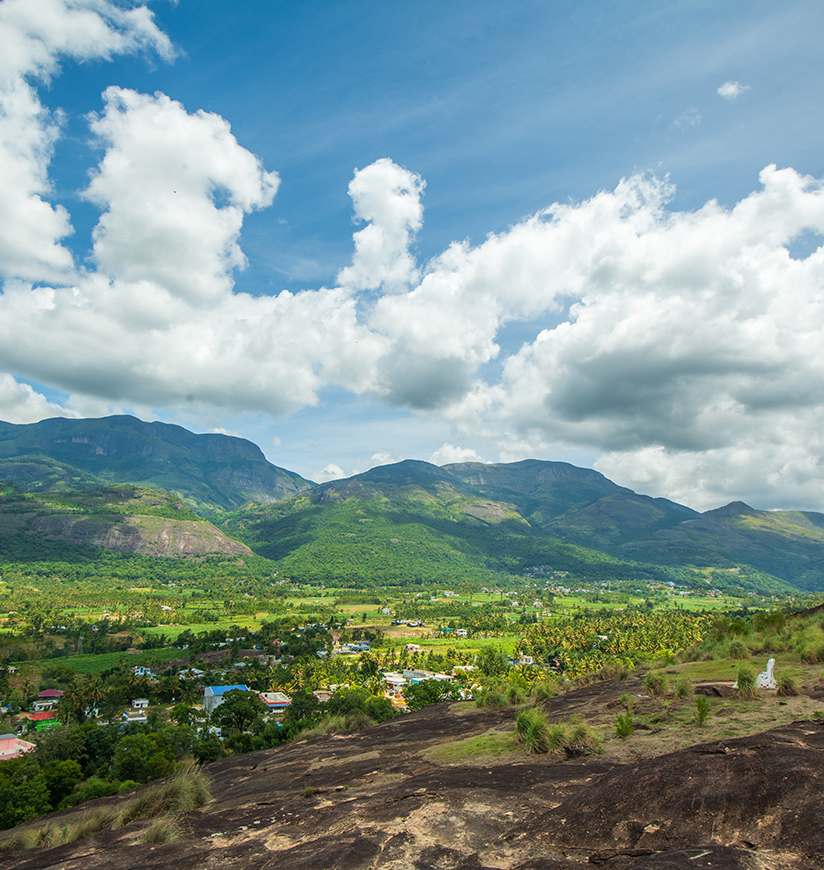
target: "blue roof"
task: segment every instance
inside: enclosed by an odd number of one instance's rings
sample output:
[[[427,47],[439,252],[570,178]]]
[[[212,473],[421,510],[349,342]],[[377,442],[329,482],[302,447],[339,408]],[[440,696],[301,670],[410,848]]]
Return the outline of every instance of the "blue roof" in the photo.
[[[231,690],[235,690],[250,691],[246,685],[241,684],[239,685],[217,686],[212,686],[208,687],[212,694],[217,695],[221,695],[230,691]]]

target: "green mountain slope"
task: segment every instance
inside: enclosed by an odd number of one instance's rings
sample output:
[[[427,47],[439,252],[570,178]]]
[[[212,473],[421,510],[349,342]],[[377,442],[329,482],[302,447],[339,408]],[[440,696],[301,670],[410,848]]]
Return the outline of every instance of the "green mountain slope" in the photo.
[[[761,590],[786,588],[824,589],[824,515],[786,514],[725,509],[702,514],[670,501],[636,494],[593,471],[566,464],[531,460],[507,465],[456,464],[439,468],[424,462],[410,461],[379,467],[348,479],[331,482],[277,504],[234,513],[224,527],[260,554],[277,561],[287,574],[311,582],[382,583],[483,581],[490,584],[498,574],[562,571],[587,579],[683,579],[702,567],[740,568],[750,584],[757,575]],[[741,582],[733,572],[727,582],[733,585]]]
[[[774,511],[758,511],[740,502],[733,502],[727,506],[701,514],[670,529],[658,531],[651,539],[637,541],[622,548],[630,557],[648,559],[661,564],[689,563],[725,567],[746,564],[785,580],[802,589],[816,591],[824,590],[824,515],[812,512]]]
[[[518,463],[491,465],[465,463],[446,466],[442,469],[473,487],[474,491],[494,499],[513,501],[531,525],[559,537],[589,546],[603,547],[622,543],[648,535],[662,528],[669,528],[685,520],[698,516],[696,511],[668,500],[641,495],[614,483],[595,470],[579,468],[568,463],[527,460]]]
[[[407,461],[395,465],[383,466],[345,480],[328,483],[283,502],[234,513],[223,526],[259,554],[277,561],[288,575],[310,582],[365,584],[410,584],[435,581],[455,585],[468,581],[492,583],[503,574],[522,573],[539,567],[599,579],[664,577],[654,567],[626,562],[599,551],[553,537],[531,523],[517,503],[519,492],[511,490],[512,501],[490,498],[491,490],[477,489],[447,468],[441,469],[423,462]]]
[[[8,484],[0,487],[0,557],[6,560],[20,562],[93,558],[101,549],[158,557],[215,555],[250,556],[250,550],[199,516],[176,497],[160,491],[124,486],[70,493],[33,495],[24,493]]]
[[[215,516],[233,510],[223,527],[261,556],[276,560],[287,575],[311,582],[369,584],[478,581],[492,585],[504,575],[563,571],[588,579],[680,579],[697,576],[696,568],[739,569],[748,584],[757,575],[763,591],[774,581],[807,590],[824,590],[824,515],[814,513],[757,511],[739,503],[702,514],[666,499],[645,496],[618,485],[597,472],[565,463],[530,460],[507,464],[458,463],[442,467],[411,460],[372,469],[354,477],[317,486],[267,462],[260,450],[248,441],[223,435],[196,435],[180,427],[122,416],[90,420],[53,419],[22,427],[0,422],[0,476],[41,497],[48,511],[23,529],[5,520],[6,553],[36,538],[97,547],[144,547],[134,552],[165,552],[158,517],[132,510],[132,520],[100,518],[106,511],[96,509],[79,521],[77,511],[58,517],[45,494],[111,489],[114,484],[135,484],[174,493],[203,514]],[[109,524],[107,532],[95,531],[95,523]],[[163,521],[182,522],[181,516],[166,516]],[[189,541],[181,550],[202,545]],[[144,542],[153,536],[155,551]],[[123,533],[135,544],[123,544]]]
[[[54,492],[130,483],[175,493],[202,512],[233,510],[250,503],[271,503],[310,488],[313,484],[298,475],[270,464],[257,446],[243,439],[219,434],[194,434],[179,426],[156,422],[147,423],[126,415],[94,419],[75,419],[55,418],[24,426],[0,422],[0,477],[30,492]]]

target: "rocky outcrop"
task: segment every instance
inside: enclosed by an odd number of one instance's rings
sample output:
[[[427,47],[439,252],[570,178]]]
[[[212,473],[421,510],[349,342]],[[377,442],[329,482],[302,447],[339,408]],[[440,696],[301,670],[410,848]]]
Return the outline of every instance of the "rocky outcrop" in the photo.
[[[183,841],[162,845],[137,845],[145,820],[62,847],[3,853],[0,865],[17,870],[148,868],[263,868],[369,870],[376,868],[422,870],[568,870],[595,865],[612,870],[810,870],[821,867],[824,842],[820,824],[824,778],[824,728],[817,722],[800,722],[750,737],[702,745],[632,764],[612,762],[594,755],[568,760],[512,754],[502,758],[469,758],[460,763],[444,763],[436,749],[463,739],[512,728],[513,711],[493,712],[438,705],[359,733],[327,736],[209,764],[215,798],[211,804],[182,818]],[[79,808],[52,816],[56,824],[68,824],[89,808]],[[571,692],[569,710],[582,701]],[[553,699],[553,711],[564,705],[564,700]]]
[[[35,518],[30,525],[30,530],[47,538],[57,539],[72,543],[101,547],[120,552],[130,552],[152,557],[195,556],[218,554],[237,556],[252,556],[252,551],[243,544],[230,538],[211,523],[204,521],[181,521],[149,516],[104,515],[78,519],[64,516],[48,516]]]

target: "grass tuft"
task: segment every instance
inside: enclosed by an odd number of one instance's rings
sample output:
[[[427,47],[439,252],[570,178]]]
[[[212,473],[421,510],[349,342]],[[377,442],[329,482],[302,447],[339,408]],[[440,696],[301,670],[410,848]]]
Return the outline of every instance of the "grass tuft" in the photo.
[[[777,694],[781,696],[796,696],[800,695],[800,689],[797,680],[790,674],[782,672],[776,676],[777,690]]]
[[[743,699],[752,699],[756,697],[756,676],[752,667],[745,663],[743,663],[737,667],[737,689],[739,696]]]
[[[643,684],[645,688],[651,695],[658,696],[663,696],[669,693],[669,682],[666,674],[661,670],[651,670],[646,673],[643,680]]]
[[[693,687],[691,681],[686,676],[682,675],[676,679],[674,692],[676,697],[683,700],[692,697],[693,693]]]
[[[550,727],[546,715],[541,711],[535,708],[528,708],[520,712],[516,718],[516,724],[515,728],[516,738],[524,747],[527,753],[532,754],[547,753],[550,748]]]
[[[183,832],[177,817],[170,814],[156,818],[140,836],[139,842],[153,844],[165,844],[174,842],[182,838]]]

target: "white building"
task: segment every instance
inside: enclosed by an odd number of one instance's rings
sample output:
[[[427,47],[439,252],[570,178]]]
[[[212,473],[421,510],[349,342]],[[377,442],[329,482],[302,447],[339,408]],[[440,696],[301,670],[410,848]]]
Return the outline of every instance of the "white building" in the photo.
[[[219,686],[212,686],[206,687],[204,691],[203,710],[207,715],[211,714],[224,700],[224,695],[230,691],[237,690],[248,692],[249,688],[243,684]]]

